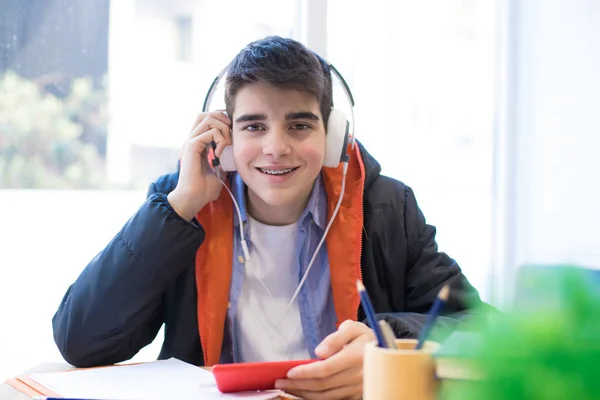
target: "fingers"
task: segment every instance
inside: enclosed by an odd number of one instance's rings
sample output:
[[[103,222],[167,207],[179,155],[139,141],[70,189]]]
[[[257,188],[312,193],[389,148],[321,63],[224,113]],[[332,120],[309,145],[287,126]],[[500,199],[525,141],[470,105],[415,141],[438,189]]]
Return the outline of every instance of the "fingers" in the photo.
[[[340,324],[338,330],[325,338],[317,347],[314,352],[321,358],[326,358],[340,351],[344,346],[363,334],[369,331],[369,328],[364,324],[359,322],[347,320]]]
[[[278,381],[276,387],[300,397],[309,399],[316,398],[358,398],[362,392],[362,364],[365,344],[374,339],[374,334],[368,326],[355,321],[346,321],[340,325],[337,331],[327,337],[318,347],[316,351],[319,356],[327,354],[326,359],[308,364],[298,366],[290,370],[287,375],[288,379]]]
[[[215,110],[217,111],[210,112],[209,115],[217,119],[231,127],[231,121],[228,115],[224,112],[226,110]]]
[[[203,113],[197,116],[191,131],[188,137],[193,137],[209,129],[216,128],[220,129],[224,134],[230,132],[231,128],[231,122],[228,117],[220,112],[214,112],[209,114]]]
[[[219,129],[226,138],[230,138],[230,126],[222,121],[211,116],[208,116],[202,120],[191,132],[189,136],[191,138],[195,137],[211,129]]]
[[[219,157],[224,148],[227,144],[223,135],[219,129],[213,128],[195,137],[188,139],[184,145],[183,162],[187,164],[192,163],[195,157],[199,157],[200,167],[203,172],[211,171],[212,167],[208,160],[208,153],[207,148],[213,140],[217,145],[214,152],[215,156]]]
[[[362,367],[356,367],[325,378],[297,379],[292,379],[280,380],[276,382],[276,388],[283,390],[288,393],[304,398],[346,398],[358,395],[362,392]]]
[[[286,390],[285,392],[305,400],[313,400],[345,399],[360,399],[362,394],[362,384],[355,384],[346,386],[328,390],[320,392],[307,390],[295,389]]]
[[[327,378],[342,372],[356,365],[360,365],[362,361],[362,352],[360,348],[353,349],[349,348],[341,351],[326,359],[327,360],[318,361],[308,364],[299,366],[294,368],[288,372],[288,377],[292,379],[298,379]]]
[[[215,110],[217,111],[199,113],[196,117],[194,122],[191,127],[190,131],[193,131],[200,123],[204,119],[209,116],[222,122],[230,126],[231,126],[231,122],[228,116],[224,114],[224,110]]]
[[[197,127],[202,120],[208,116],[208,114],[206,113],[201,113],[197,115],[190,129],[190,133]]]
[[[212,128],[194,137],[188,138],[188,150],[196,152],[201,154],[205,151],[206,147],[214,141],[216,143],[215,154],[218,158],[222,152],[224,147],[228,145],[228,143],[225,137],[221,131],[217,128]]]
[[[224,148],[232,143],[231,136],[231,122],[228,116],[222,112],[222,110],[219,110],[207,113],[200,113],[196,118],[188,139],[182,149],[184,153],[191,151],[201,154],[204,162],[206,156],[205,149],[211,142],[215,143],[214,153],[216,157],[220,157]],[[204,165],[208,164],[208,161],[201,163]]]
[[[214,153],[216,157],[220,157],[225,147],[231,144],[231,138],[227,139],[220,131],[217,131],[213,136],[214,140],[216,144],[216,148],[214,149]]]
[[[298,366],[291,369],[288,373],[288,378],[295,379],[324,378],[338,373],[355,365],[361,365],[364,351],[364,345],[368,342],[374,339],[374,334],[371,329],[361,323],[348,321],[341,324],[338,330],[324,339],[315,351],[318,355],[328,353],[326,359],[312,363]]]

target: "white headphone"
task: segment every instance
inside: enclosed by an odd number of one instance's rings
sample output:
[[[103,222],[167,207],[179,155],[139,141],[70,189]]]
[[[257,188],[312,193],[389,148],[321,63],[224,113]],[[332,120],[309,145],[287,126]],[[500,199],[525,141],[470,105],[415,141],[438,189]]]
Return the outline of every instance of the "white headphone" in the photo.
[[[326,143],[324,166],[334,168],[338,167],[341,162],[343,165],[341,191],[335,208],[322,237],[316,248],[304,274],[286,309],[281,322],[283,323],[293,303],[297,297],[301,288],[306,280],[318,253],[339,210],[345,189],[345,180],[350,157],[347,152],[348,142],[350,140],[352,151],[355,145],[354,124],[354,100],[349,87],[342,76],[333,65],[327,62],[321,57],[313,53],[320,63],[328,67],[338,79],[350,104],[351,124],[347,120],[345,115],[342,111],[332,108],[327,122]],[[219,169],[226,171],[235,171],[236,167],[231,146],[225,146],[220,158],[214,157],[212,166],[216,168],[217,175],[220,179]],[[228,192],[233,201],[239,220],[241,243],[246,263],[250,261],[249,250],[245,238],[240,208],[233,193],[221,179],[223,186]],[[215,77],[206,95],[203,106],[203,112],[208,112],[212,98],[218,84],[229,69],[229,64]],[[261,283],[272,299],[271,292],[261,280]],[[212,147],[213,151],[217,147],[214,141]],[[350,125],[353,131],[350,135]]]
[[[349,157],[347,153],[346,154],[348,141],[351,140],[351,148],[354,149],[355,142],[354,127],[354,112],[353,114],[354,100],[351,91],[344,78],[334,66],[326,61],[321,57],[313,53],[322,65],[326,65],[338,79],[350,104],[351,125],[348,121],[343,111],[332,108],[327,122],[326,147],[324,162],[324,166],[334,168],[338,167],[340,162],[348,161]],[[213,164],[214,168],[220,166],[223,171],[235,171],[236,167],[231,146],[226,146],[219,158],[214,157]],[[219,83],[225,75],[229,68],[229,64],[215,77],[205,97],[202,112],[208,112],[213,96]],[[213,151],[217,144],[213,143]],[[350,134],[350,125],[352,128],[352,134]]]

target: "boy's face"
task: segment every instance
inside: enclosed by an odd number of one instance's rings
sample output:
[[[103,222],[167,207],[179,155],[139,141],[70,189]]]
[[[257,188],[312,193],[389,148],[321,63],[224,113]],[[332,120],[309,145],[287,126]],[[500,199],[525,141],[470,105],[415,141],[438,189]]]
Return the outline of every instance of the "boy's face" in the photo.
[[[241,88],[236,95],[232,129],[233,151],[238,172],[247,186],[250,200],[255,208],[276,207],[285,209],[296,210],[308,200],[314,182],[321,170],[324,160],[326,143],[324,123],[321,114],[318,100],[312,94],[291,89],[283,89],[264,83],[254,83]]]

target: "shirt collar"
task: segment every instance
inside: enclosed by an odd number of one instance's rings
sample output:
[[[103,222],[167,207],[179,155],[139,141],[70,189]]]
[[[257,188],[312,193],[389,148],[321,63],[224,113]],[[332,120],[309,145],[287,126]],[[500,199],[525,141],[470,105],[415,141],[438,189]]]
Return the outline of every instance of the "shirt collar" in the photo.
[[[245,185],[243,182],[241,176],[237,172],[233,172],[232,175],[231,184],[232,192],[237,203],[239,207],[243,225],[246,225],[247,219],[247,214],[245,194]],[[239,219],[236,211],[236,215],[234,215],[234,227],[239,227]]]
[[[320,229],[324,230],[326,226],[327,200],[326,194],[323,181],[321,174],[319,174],[313,185],[310,197],[306,207],[301,214],[298,221],[301,223],[307,218],[311,218]],[[232,192],[239,206],[243,224],[246,225],[248,219],[245,192],[246,186],[238,172],[234,172],[231,181]],[[239,219],[236,212],[234,219],[234,227],[239,227]]]
[[[313,185],[311,195],[307,204],[299,219],[301,223],[305,218],[309,217],[315,222],[320,229],[324,230],[326,226],[327,198],[322,177],[320,173]]]

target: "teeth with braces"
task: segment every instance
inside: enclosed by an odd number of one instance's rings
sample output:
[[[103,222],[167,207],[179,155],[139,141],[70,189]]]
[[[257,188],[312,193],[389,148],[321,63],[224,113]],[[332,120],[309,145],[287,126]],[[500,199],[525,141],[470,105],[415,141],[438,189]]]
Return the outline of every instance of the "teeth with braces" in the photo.
[[[279,170],[264,169],[260,168],[261,172],[274,175],[283,174],[288,173],[294,170],[296,168],[291,168]]]

